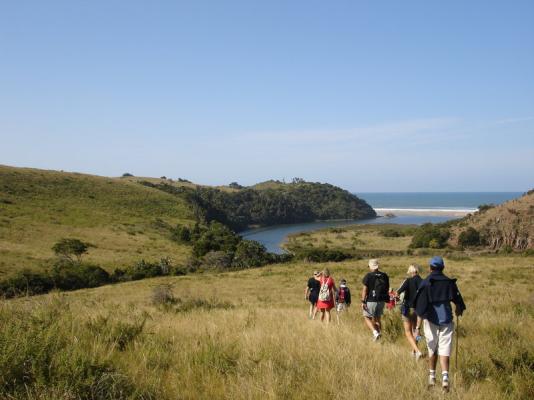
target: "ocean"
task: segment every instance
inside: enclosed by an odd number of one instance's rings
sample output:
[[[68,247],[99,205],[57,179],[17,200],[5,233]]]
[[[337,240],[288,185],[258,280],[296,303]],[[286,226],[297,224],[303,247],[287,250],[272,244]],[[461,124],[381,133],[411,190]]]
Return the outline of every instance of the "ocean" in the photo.
[[[522,196],[523,192],[445,192],[441,193],[435,192],[421,192],[389,193],[385,192],[383,193],[354,193],[359,197],[369,203],[373,208],[396,209],[442,210],[467,210],[472,211],[476,210],[479,205],[486,204],[493,204],[497,205],[509,200]]]

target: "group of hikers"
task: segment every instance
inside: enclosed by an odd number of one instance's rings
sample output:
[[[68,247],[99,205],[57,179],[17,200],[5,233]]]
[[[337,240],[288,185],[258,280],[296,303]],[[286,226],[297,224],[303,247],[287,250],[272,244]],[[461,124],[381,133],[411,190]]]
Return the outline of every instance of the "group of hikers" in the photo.
[[[429,361],[429,373],[428,384],[430,388],[436,385],[436,370],[438,355],[442,372],[442,389],[449,391],[449,362],[452,346],[452,338],[454,330],[453,313],[451,302],[455,304],[455,315],[461,316],[466,307],[456,283],[456,279],[449,278],[443,272],[445,265],[441,256],[435,256],[429,262],[430,274],[424,280],[420,275],[422,271],[421,266],[414,264],[410,265],[407,271],[407,277],[396,291],[390,288],[388,275],[379,269],[379,259],[370,259],[368,265],[370,270],[362,279],[361,308],[365,323],[371,332],[374,341],[379,341],[382,331],[381,320],[386,304],[392,308],[400,301],[400,311],[407,340],[411,347],[411,354],[417,361],[423,356],[417,345],[422,338],[420,330],[422,326],[427,346]],[[337,317],[351,305],[351,293],[344,278],[337,289],[329,270],[325,268],[322,272],[317,270],[309,280],[305,292],[305,297],[310,303],[308,319],[315,319],[319,311],[321,321],[331,322],[331,309],[337,310]]]

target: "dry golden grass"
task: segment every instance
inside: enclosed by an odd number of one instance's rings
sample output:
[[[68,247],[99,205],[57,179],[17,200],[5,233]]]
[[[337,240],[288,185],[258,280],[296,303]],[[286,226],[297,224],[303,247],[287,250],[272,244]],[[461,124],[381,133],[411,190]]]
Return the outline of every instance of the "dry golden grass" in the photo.
[[[353,226],[321,229],[311,232],[298,233],[289,236],[285,246],[289,248],[300,247],[318,247],[334,249],[350,252],[356,250],[374,250],[405,251],[408,247],[411,241],[412,236],[410,235],[399,237],[383,237],[382,230],[392,226],[395,229],[406,229],[406,226],[386,225],[382,226],[378,225],[351,225]]]
[[[384,341],[375,344],[363,324],[357,304],[361,279],[367,271],[365,260],[327,264],[336,280],[346,278],[355,298],[355,306],[343,316],[341,326],[307,320],[308,303],[303,300],[304,287],[312,270],[324,266],[302,263],[272,266],[246,271],[160,278],[61,294],[62,302],[80,325],[101,315],[125,322],[139,315],[148,318],[142,333],[128,344],[123,351],[108,347],[96,336],[87,346],[88,354],[105,354],[108,360],[141,388],[149,388],[156,398],[186,399],[316,399],[331,397],[382,399],[392,397],[403,399],[422,397],[439,399],[444,397],[439,390],[428,392],[425,386],[427,370],[426,362],[411,359],[409,348],[400,332],[400,318],[397,312],[386,314]],[[446,260],[446,273],[458,278],[468,309],[461,320],[460,369],[452,368],[453,388],[447,399],[525,399],[534,394],[533,371],[525,369],[534,362],[534,259],[525,257],[479,257],[460,261]],[[152,290],[162,283],[173,285],[175,296],[182,301],[200,299],[214,308],[198,307],[186,312],[173,311],[173,306],[162,308],[151,304]],[[400,285],[408,265],[414,261],[425,265],[428,257],[390,257],[381,259],[382,269],[389,274],[394,285]],[[2,307],[44,309],[57,294],[5,302]]]

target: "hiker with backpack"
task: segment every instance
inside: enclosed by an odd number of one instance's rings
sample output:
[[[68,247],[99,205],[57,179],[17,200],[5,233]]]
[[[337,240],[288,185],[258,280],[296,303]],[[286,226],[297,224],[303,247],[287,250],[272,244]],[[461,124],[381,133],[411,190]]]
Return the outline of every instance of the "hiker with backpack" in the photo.
[[[436,256],[429,261],[430,273],[421,283],[414,302],[417,316],[421,318],[423,322],[424,333],[426,338],[429,357],[429,374],[428,387],[434,387],[436,382],[436,369],[438,354],[442,371],[442,387],[444,391],[449,391],[449,362],[452,345],[452,340],[454,329],[453,314],[450,302],[455,303],[455,313],[458,317],[462,315],[466,307],[456,283],[456,279],[451,279],[442,272],[445,266],[442,257]],[[420,325],[415,328],[420,329]]]
[[[346,279],[341,279],[340,283],[340,287],[336,291],[336,296],[335,296],[337,307],[337,311],[340,312],[347,310],[351,303],[351,294],[350,290],[346,284]]]
[[[305,300],[309,301],[310,305],[308,317],[310,319],[315,319],[317,311],[317,303],[319,295],[319,291],[321,286],[320,282],[321,273],[318,271],[314,271],[313,276],[309,278],[307,286],[305,290]]]
[[[330,270],[326,268],[322,271],[322,275],[320,279],[320,288],[317,305],[317,309],[321,312],[321,321],[324,321],[326,314],[326,320],[329,324],[331,320],[331,309],[335,307],[335,293],[336,289],[335,284],[333,279],[330,275]]]
[[[366,326],[372,331],[374,341],[377,341],[381,336],[381,319],[384,309],[385,302],[389,300],[389,277],[385,272],[379,271],[379,263],[377,259],[371,259],[368,264],[370,271],[363,279],[363,287],[361,295],[362,310]]]
[[[340,287],[336,291],[335,297],[336,303],[336,309],[337,313],[336,315],[337,319],[337,323],[340,324],[340,313],[347,310],[351,303],[351,296],[350,289],[347,287],[345,279],[341,279],[340,283]]]
[[[420,333],[416,328],[420,325],[421,321],[418,319],[414,309],[414,301],[417,294],[417,291],[422,281],[420,276],[421,268],[419,265],[411,264],[407,271],[408,278],[405,280],[397,291],[397,296],[404,296],[401,305],[401,315],[403,323],[405,335],[412,349],[412,356],[418,361],[422,355],[417,345],[417,338],[420,338]]]

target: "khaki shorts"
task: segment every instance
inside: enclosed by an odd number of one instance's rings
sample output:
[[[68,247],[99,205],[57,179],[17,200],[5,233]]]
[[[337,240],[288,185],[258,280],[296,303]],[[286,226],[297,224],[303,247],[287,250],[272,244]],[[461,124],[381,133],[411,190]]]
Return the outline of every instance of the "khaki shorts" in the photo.
[[[367,307],[367,310],[363,309],[363,316],[367,318],[377,318],[382,316],[384,310],[385,302],[368,302],[366,303]]]
[[[454,328],[454,323],[452,322],[446,325],[436,325],[425,319],[423,322],[424,333],[427,344],[429,356],[436,354],[436,353],[441,356],[450,356],[452,348],[452,339]]]

